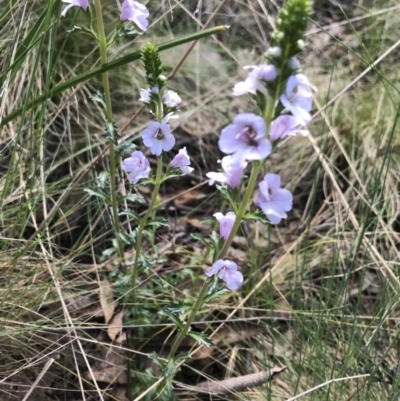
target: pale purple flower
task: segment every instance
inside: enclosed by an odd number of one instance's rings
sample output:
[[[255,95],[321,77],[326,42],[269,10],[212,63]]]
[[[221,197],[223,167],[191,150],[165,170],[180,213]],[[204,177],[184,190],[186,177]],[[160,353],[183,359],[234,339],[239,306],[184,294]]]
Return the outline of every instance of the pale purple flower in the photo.
[[[312,85],[304,74],[297,74],[289,77],[286,87],[280,98],[282,105],[293,114],[301,124],[306,125],[311,121],[311,117],[310,113],[312,106],[312,94],[311,90],[316,90],[316,88]]]
[[[219,259],[212,266],[210,270],[205,274],[210,277],[216,274],[225,282],[227,286],[231,291],[235,291],[242,285],[243,281],[243,274],[239,271],[236,263],[232,261],[228,260],[223,260]]]
[[[142,31],[146,31],[148,26],[147,18],[149,17],[149,12],[147,8],[143,5],[136,1],[132,0],[124,0],[121,11],[120,18],[121,21],[129,20],[134,22]]]
[[[194,169],[190,167],[189,167],[191,163],[185,146],[184,148],[180,149],[178,154],[175,156],[171,162],[171,166],[175,168],[180,168],[183,173],[186,174],[190,174]]]
[[[293,136],[297,134],[304,136],[308,136],[308,130],[303,129],[297,120],[294,116],[285,114],[280,116],[272,121],[270,129],[270,140],[273,141],[286,138],[288,136]]]
[[[266,94],[265,82],[274,81],[277,76],[277,71],[275,67],[271,64],[265,64],[258,66],[245,66],[244,69],[253,69],[245,80],[238,83],[234,86],[233,91],[233,96],[238,96],[249,93],[255,94],[258,92],[256,91]]]
[[[217,220],[219,224],[220,230],[219,229],[220,235],[220,237],[224,238],[227,241],[231,231],[236,218],[236,216],[234,212],[229,212],[224,216],[222,213],[218,212],[213,215]]]
[[[234,118],[233,123],[223,129],[219,141],[219,147],[222,152],[233,155],[232,163],[240,165],[244,160],[262,160],[271,154],[272,146],[269,140],[264,137],[266,133],[266,126],[263,118],[252,113],[241,113]]]
[[[149,177],[150,171],[150,164],[141,151],[134,151],[130,157],[123,160],[122,168],[125,172],[129,173],[128,176],[129,180],[135,185],[140,179]]]
[[[143,131],[142,136],[143,141],[144,145],[150,148],[151,153],[157,156],[161,155],[162,151],[168,151],[172,149],[175,143],[175,138],[172,134],[168,121],[172,113],[170,113],[166,116],[165,116],[161,122],[155,121],[151,122],[147,128]]]
[[[247,165],[247,162],[243,161],[242,163],[238,165],[233,163],[232,156],[229,155],[224,157],[221,161],[221,165],[224,171],[225,172],[210,172],[205,175],[210,179],[209,185],[214,185],[215,181],[228,184],[232,188],[236,188],[240,186],[242,175],[243,177],[243,172]]]
[[[61,16],[65,17],[67,11],[72,7],[77,6],[81,7],[85,12],[89,6],[89,0],[62,0],[62,2],[66,3],[70,3],[64,9],[61,14]]]
[[[259,193],[255,204],[261,208],[272,224],[279,224],[282,218],[286,218],[287,214],[284,212],[290,211],[292,207],[293,197],[291,193],[287,189],[281,188],[281,181],[279,175],[269,173],[265,175],[264,180],[259,183]]]
[[[168,90],[166,94],[164,95],[162,99],[164,104],[169,107],[175,107],[179,105],[181,101],[181,99],[177,93],[171,90]]]

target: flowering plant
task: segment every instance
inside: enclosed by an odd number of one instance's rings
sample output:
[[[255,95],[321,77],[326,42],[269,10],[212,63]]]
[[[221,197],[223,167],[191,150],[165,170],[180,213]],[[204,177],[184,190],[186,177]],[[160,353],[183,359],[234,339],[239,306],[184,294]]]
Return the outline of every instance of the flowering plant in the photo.
[[[179,366],[189,355],[176,354],[183,339],[188,335],[202,345],[211,346],[212,342],[206,334],[190,329],[194,319],[205,302],[216,299],[232,291],[240,291],[241,286],[246,284],[246,269],[228,258],[228,250],[243,221],[258,221],[270,225],[279,224],[292,209],[293,197],[289,190],[283,187],[280,176],[272,172],[269,156],[277,151],[283,140],[297,134],[307,135],[306,125],[311,121],[312,94],[316,89],[301,71],[301,64],[295,56],[304,49],[303,35],[311,9],[310,0],[288,0],[278,17],[276,28],[272,35],[271,46],[265,55],[265,61],[259,65],[246,66],[248,76],[233,87],[232,96],[251,96],[258,109],[239,113],[222,131],[218,141],[219,151],[224,154],[221,160],[221,171],[206,173],[210,185],[218,182],[217,188],[229,206],[227,211],[220,210],[213,215],[219,225],[219,234],[213,231],[209,239],[199,238],[205,249],[203,283],[194,303],[190,301],[175,302],[163,306],[160,315],[168,317],[175,325],[176,333],[167,360],[152,355],[153,361],[160,366],[164,374],[159,392],[149,394],[150,399],[174,399],[172,381]],[[143,284],[141,279],[146,270],[150,270],[157,262],[153,255],[149,256],[143,249],[144,238],[154,245],[154,236],[157,229],[169,223],[156,215],[159,204],[158,197],[161,185],[172,178],[192,174],[191,159],[185,146],[177,152],[175,148],[176,142],[170,120],[178,118],[179,108],[182,100],[179,94],[167,88],[168,80],[164,73],[158,49],[149,43],[142,49],[141,56],[145,72],[146,85],[140,90],[139,99],[151,114],[152,119],[141,133],[141,141],[130,155],[122,160],[121,168],[126,173],[127,180],[135,191],[137,185],[152,185],[151,198],[143,215],[121,206],[121,199],[116,190],[119,136],[112,116],[111,99],[107,72],[103,73],[104,96],[93,96],[105,109],[106,119],[105,123],[110,152],[109,180],[110,184],[110,199],[102,192],[102,198],[107,200],[111,210],[117,252],[121,263],[125,263],[125,245],[134,249],[133,260],[121,279],[125,287],[124,298],[126,305],[130,305],[130,317],[139,322],[145,312],[137,307],[138,294]],[[102,64],[107,63],[107,49],[119,35],[140,35],[148,29],[149,12],[145,6],[135,0],[124,0],[114,34],[107,40],[105,36],[100,0],[94,0],[94,4],[98,26],[97,32],[91,25],[91,3],[87,0],[62,0],[67,4],[62,13],[64,17],[71,7],[78,7],[89,16],[90,28],[86,28],[85,33],[89,33],[99,41]],[[122,227],[120,220],[121,216],[129,216],[130,222],[135,222],[136,227],[129,231]],[[144,204],[140,195],[133,193],[122,199]],[[126,29],[122,24],[131,20],[140,31]]]

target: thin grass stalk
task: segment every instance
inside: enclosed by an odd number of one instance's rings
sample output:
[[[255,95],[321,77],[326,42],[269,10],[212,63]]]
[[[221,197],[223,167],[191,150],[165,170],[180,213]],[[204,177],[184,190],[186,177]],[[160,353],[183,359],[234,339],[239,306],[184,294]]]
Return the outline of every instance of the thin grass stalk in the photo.
[[[116,175],[117,171],[116,160],[115,145],[112,139],[109,139],[110,170],[110,181],[111,203],[114,227],[121,263],[124,261],[124,246],[120,234],[121,230],[118,215],[118,203],[116,189]],[[101,64],[103,65],[107,64],[107,43],[102,15],[101,0],[95,0],[95,7],[98,32],[99,45],[101,57]],[[106,71],[102,73],[105,100],[107,121],[111,126],[113,123],[111,97],[109,83],[108,72]]]

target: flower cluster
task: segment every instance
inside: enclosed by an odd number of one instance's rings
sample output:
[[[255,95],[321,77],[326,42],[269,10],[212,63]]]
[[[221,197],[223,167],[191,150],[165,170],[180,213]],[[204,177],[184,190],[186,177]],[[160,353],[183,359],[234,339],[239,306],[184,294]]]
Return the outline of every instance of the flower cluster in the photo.
[[[305,75],[300,72],[301,66],[299,61],[294,56],[282,61],[284,51],[279,47],[273,47],[265,55],[270,63],[244,67],[250,71],[245,80],[236,84],[233,89],[233,96],[249,94],[256,100],[261,112],[261,116],[253,113],[241,113],[234,117],[233,122],[222,130],[218,143],[220,151],[227,154],[221,161],[222,172],[208,172],[209,184],[213,185],[216,181],[225,184],[232,190],[240,188],[245,169],[250,164],[255,163],[259,166],[266,161],[280,141],[288,137],[298,134],[305,136],[309,133],[305,127],[311,120],[312,98],[312,92],[316,90]],[[254,202],[255,206],[259,207],[268,220],[270,224],[279,224],[281,220],[287,218],[287,213],[292,207],[293,197],[289,190],[281,187],[281,178],[278,174],[267,173],[258,184],[258,194]],[[239,272],[236,264],[232,261],[219,259],[206,274],[210,276],[216,275],[224,281],[230,290],[237,290],[243,282],[243,275]],[[225,215],[219,213],[213,214],[220,226],[220,237],[227,241],[237,217],[234,212],[229,212]],[[272,112],[268,108],[268,104],[273,106]]]
[[[165,86],[166,80],[162,73],[162,67],[157,50],[153,45],[147,44],[142,53],[142,58],[146,71],[146,80],[149,86],[145,89],[140,89],[140,96],[139,100],[147,105],[156,120],[150,122],[146,129],[142,132],[141,136],[144,146],[149,148],[150,153],[157,157],[161,157],[163,152],[167,152],[173,149],[176,141],[170,126],[170,120],[178,117],[175,113],[178,109],[181,99],[177,93],[171,90],[165,91]],[[123,170],[129,173],[128,177],[132,184],[136,184],[141,178],[149,178],[151,171],[149,163],[142,152],[134,152],[131,157],[123,161]],[[175,156],[170,163],[170,167],[180,170],[183,175],[190,174],[193,170],[186,147],[183,147]]]
[[[120,16],[120,20],[124,21],[128,20],[134,22],[142,31],[146,31],[148,26],[147,18],[149,17],[149,13],[148,9],[137,1],[133,0],[124,0],[121,10]],[[60,15],[65,16],[67,12],[70,8],[75,6],[80,7],[86,12],[89,6],[89,0],[63,0],[61,1],[68,4],[64,9]]]

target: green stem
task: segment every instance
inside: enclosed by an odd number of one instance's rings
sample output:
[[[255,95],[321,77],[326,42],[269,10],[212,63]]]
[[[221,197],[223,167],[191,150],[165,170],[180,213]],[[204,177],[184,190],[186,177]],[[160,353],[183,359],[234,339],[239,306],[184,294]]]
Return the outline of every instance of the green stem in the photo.
[[[258,162],[254,162],[248,184],[234,223],[229,236],[222,249],[219,253],[216,259],[222,259],[226,254],[240,226],[242,220],[245,215],[247,208],[255,187],[258,174],[261,166]],[[205,281],[201,289],[196,301],[184,327],[174,342],[171,349],[168,359],[169,360],[174,356],[180,344],[188,332],[193,321],[196,315],[202,306],[204,297],[206,294],[208,287],[207,281]]]
[[[77,85],[103,73],[117,68],[137,60],[140,60],[141,56],[141,51],[132,53],[118,59],[85,72],[75,77],[52,88],[48,91],[30,101],[27,101],[25,105],[13,111],[0,120],[0,128],[19,116],[25,115],[25,112],[37,106],[56,95],[61,93]],[[198,40],[201,38],[225,31],[229,28],[222,25],[192,34],[157,45],[159,52],[173,48],[186,43]],[[7,70],[1,73],[0,77],[7,73]],[[14,64],[10,67],[10,68],[14,68]]]
[[[120,236],[120,225],[118,215],[118,205],[116,189],[116,171],[117,173],[116,161],[115,146],[111,138],[109,141],[110,163],[110,186],[112,210],[114,226],[121,262],[121,264],[124,260],[124,245]],[[98,30],[98,35],[101,59],[101,64],[103,65],[107,64],[107,43],[104,26],[102,13],[101,0],[95,0],[95,7]],[[108,76],[108,72],[106,71],[102,73],[103,84],[105,97],[106,113],[107,122],[111,124],[113,123],[112,107],[110,89]]]
[[[150,204],[146,213],[140,222],[137,235],[136,244],[135,257],[132,275],[131,280],[130,287],[134,289],[136,282],[138,274],[138,265],[139,259],[142,243],[143,231],[145,227],[146,223],[152,212],[156,203],[159,191],[161,185],[162,173],[162,156],[160,156],[157,161],[157,170],[156,175],[155,184]],[[133,291],[132,299],[134,304],[136,301],[136,291]]]

